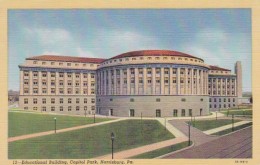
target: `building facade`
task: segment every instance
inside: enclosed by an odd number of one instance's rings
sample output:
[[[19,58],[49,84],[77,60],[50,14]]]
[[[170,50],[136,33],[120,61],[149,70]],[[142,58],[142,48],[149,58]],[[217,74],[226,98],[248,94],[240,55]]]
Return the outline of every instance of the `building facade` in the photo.
[[[20,91],[19,106],[24,109],[28,109],[37,111],[83,115],[97,113],[102,115],[119,116],[145,116],[149,117],[192,116],[208,115],[210,110],[217,110],[221,108],[236,107],[238,103],[238,98],[241,92],[242,96],[242,86],[241,63],[237,61],[234,75],[230,70],[205,64],[203,59],[183,53],[175,51],[163,50],[145,50],[125,53],[108,59],[87,58],[60,56],[50,56],[46,55],[27,58],[25,63],[19,66],[20,70]]]

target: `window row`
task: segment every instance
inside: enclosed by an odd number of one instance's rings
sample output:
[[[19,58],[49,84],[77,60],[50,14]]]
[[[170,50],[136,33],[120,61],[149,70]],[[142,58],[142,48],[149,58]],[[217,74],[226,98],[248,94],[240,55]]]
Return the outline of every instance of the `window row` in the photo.
[[[221,104],[218,104],[218,107],[217,104],[211,104],[210,103],[209,108],[229,108],[231,107],[231,104],[223,104],[223,107],[222,106]],[[233,104],[233,107],[237,106],[235,105],[237,104]]]
[[[209,98],[209,102],[223,102],[221,101],[225,102],[228,101],[226,102],[231,102],[232,99],[232,102],[236,102],[236,99],[234,98],[216,98],[212,99],[214,98]]]
[[[32,75],[34,78],[39,76],[39,75],[38,71],[34,71],[33,70]],[[59,72],[58,75],[58,77],[62,78],[65,77],[64,74],[64,72]],[[56,72],[50,72],[50,77],[56,77]],[[24,71],[24,77],[28,77],[29,75],[29,71]],[[67,77],[70,78],[72,78],[73,74],[74,73],[67,73]],[[40,72],[42,73],[42,77],[47,77],[47,72]],[[90,76],[92,79],[95,78],[95,73],[90,73]],[[75,78],[80,78],[80,73],[75,73]],[[83,73],[83,78],[88,78],[88,74],[87,73]]]
[[[60,89],[52,88],[50,90],[51,95],[52,94],[56,94],[56,90],[58,93],[59,94],[64,94],[64,88],[58,88]],[[67,88],[67,94],[74,94],[73,92],[73,88]],[[74,89],[75,93],[76,94],[81,94],[81,90],[80,88],[76,88]],[[37,94],[39,93],[39,89],[37,88],[33,88],[32,91],[33,89],[33,94]],[[46,88],[42,88],[42,94],[46,94],[48,93],[48,89]],[[83,88],[83,90],[82,88],[83,94],[88,94],[88,90],[87,88]],[[29,94],[29,88],[24,88],[24,94]],[[92,88],[90,92],[91,94],[95,94],[95,89]]]
[[[64,111],[66,110],[69,111],[75,110],[78,111],[82,110],[87,111],[87,106],[82,107],[78,106],[75,106],[75,108],[71,106],[66,107],[62,106],[57,107],[53,106],[51,106],[49,111],[57,111],[55,110]],[[40,107],[38,110],[38,107],[33,107],[33,110],[38,111],[36,110],[47,111],[47,107],[45,106]],[[91,106],[91,110],[93,111],[95,110],[95,106]],[[28,107],[24,107],[24,110],[28,110]]]
[[[91,66],[89,67],[99,66],[99,64],[95,64],[89,63],[91,64],[82,63],[78,63],[64,62],[58,62],[50,61],[52,62],[42,61],[33,61],[33,65],[34,64],[49,65],[47,64],[53,65],[66,66],[64,65],[71,66],[84,66],[82,67]]]
[[[53,104],[57,103],[62,104],[67,102],[68,104],[77,103],[75,104],[80,104],[81,102],[80,103],[80,98],[76,98],[74,103],[72,100],[72,98],[66,98],[68,99],[61,98],[57,99],[59,98],[51,98],[49,103],[48,104],[50,103]],[[45,98],[40,99],[36,98],[33,98],[33,104],[47,104],[47,99]],[[24,104],[28,104],[29,103],[29,99],[28,98],[24,98]],[[88,99],[86,98],[85,98],[82,100],[84,104],[88,103]],[[91,103],[95,103],[95,98],[91,98]]]
[[[56,81],[57,80],[51,80],[50,83],[51,86],[59,85],[60,86],[64,86],[65,83],[64,80],[59,80],[57,84]],[[80,86],[81,84],[81,82],[79,81],[74,81],[74,82],[70,80],[67,80],[67,86]],[[48,84],[47,80],[42,80],[41,82],[43,86],[47,86],[47,82]],[[39,84],[38,80],[33,80],[33,85],[39,85]],[[24,80],[24,85],[29,85],[29,80],[27,79]],[[88,86],[88,81],[83,81],[82,84],[84,86]],[[91,81],[91,87],[95,87],[95,82],[93,81]]]

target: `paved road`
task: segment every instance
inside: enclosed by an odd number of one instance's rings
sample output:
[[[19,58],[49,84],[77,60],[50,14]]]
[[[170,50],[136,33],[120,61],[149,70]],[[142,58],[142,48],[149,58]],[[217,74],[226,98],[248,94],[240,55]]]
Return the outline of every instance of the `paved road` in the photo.
[[[165,158],[171,159],[172,158],[252,158],[252,126],[247,128],[239,131],[219,138],[189,149],[166,156]]]
[[[198,146],[204,143],[206,143],[213,140],[217,139],[219,137],[210,136],[205,134],[201,131],[193,127],[190,127],[191,131],[190,130],[191,134],[191,141],[193,141],[195,146]],[[173,120],[168,122],[173,125],[176,128],[186,135],[188,138],[188,126],[185,122],[187,121],[181,120]]]

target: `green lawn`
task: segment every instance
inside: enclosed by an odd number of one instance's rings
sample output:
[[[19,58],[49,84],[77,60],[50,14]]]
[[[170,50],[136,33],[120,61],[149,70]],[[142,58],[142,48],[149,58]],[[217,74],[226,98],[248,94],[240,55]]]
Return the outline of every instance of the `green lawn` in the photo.
[[[44,136],[30,139],[22,140],[9,143],[9,159],[66,159],[68,158],[72,159],[82,159],[91,158],[111,153],[111,140],[110,135],[113,131],[115,135],[114,146],[114,151],[116,152],[136,147],[153,143],[170,139],[175,137],[168,131],[164,129],[163,125],[161,125],[158,121],[154,120],[143,120],[143,127],[141,127],[141,120],[126,120],[117,122],[73,131]]]
[[[227,115],[233,115],[231,114],[238,115],[252,115],[252,110],[243,110],[245,111],[241,110],[235,111],[234,109],[233,111],[232,110],[228,111],[220,112],[225,114],[225,115],[229,114]]]
[[[193,126],[197,128],[202,131],[204,131],[219,127],[230,124],[232,124],[232,119],[220,119],[216,120],[197,120],[194,122],[193,120],[192,125]],[[234,124],[236,122],[242,121],[240,120],[234,120]],[[189,123],[191,122],[186,122]]]
[[[54,130],[54,117],[56,117],[57,129],[59,129],[71,127],[81,125],[90,124],[94,122],[93,118],[78,117],[72,116],[55,115],[41,114],[25,113],[13,112],[9,112],[8,114],[9,130],[8,134],[10,138],[11,137],[28,134],[46,131],[53,130]],[[96,122],[100,122],[110,120],[112,119],[102,118],[96,118]]]
[[[145,153],[132,157],[130,158],[135,159],[150,159],[158,157],[168,153],[176,151],[186,147],[188,147],[188,141],[184,142],[170,146],[166,147],[160,149]]]
[[[215,135],[220,135],[218,136],[223,135],[230,133],[231,131],[232,133],[232,128],[228,129],[212,134]],[[252,126],[252,122],[250,123],[245,124],[235,127],[234,126],[234,131],[247,127]]]

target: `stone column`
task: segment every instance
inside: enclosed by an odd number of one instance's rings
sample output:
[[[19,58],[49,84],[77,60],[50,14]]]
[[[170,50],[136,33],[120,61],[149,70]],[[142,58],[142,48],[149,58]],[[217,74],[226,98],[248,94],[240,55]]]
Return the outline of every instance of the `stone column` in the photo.
[[[225,78],[225,94],[227,97],[227,78]]]
[[[33,93],[33,72],[31,71],[29,71],[29,94],[32,95]]]
[[[237,87],[236,83],[236,79],[234,79],[234,96],[238,95],[237,94],[237,90],[236,92]]]
[[[213,78],[211,78],[211,95],[215,95],[213,93],[214,89],[213,91],[213,84],[214,86],[213,82]]]
[[[107,71],[105,70],[103,71],[104,75],[104,83],[103,94],[106,95],[107,95]]]
[[[38,73],[38,95],[42,95],[42,73],[40,70]]]
[[[20,95],[24,95],[24,89],[23,91],[24,87],[24,73],[21,69],[20,71]],[[41,83],[41,82],[40,81],[40,83]]]
[[[55,72],[55,91],[56,89],[55,94],[58,95],[59,95],[59,73],[57,72]]]
[[[201,70],[197,69],[196,78],[196,84],[197,90],[196,94],[199,95],[200,93],[200,82],[199,81],[200,77],[199,73],[200,71]]]
[[[188,95],[189,94],[188,85],[188,68],[185,68],[185,80],[184,91],[185,93],[184,94]]]
[[[146,95],[147,93],[147,69],[145,66],[143,69],[143,94]]]
[[[131,88],[130,90],[131,81],[130,83],[131,78],[130,80],[131,77],[130,72],[130,68],[127,68],[127,95],[130,95],[131,93]]]
[[[88,72],[87,77],[87,85],[88,91],[87,89],[88,95],[91,95],[91,72]]]
[[[83,89],[83,73],[81,71],[80,76],[80,94],[83,95],[84,94]]]
[[[120,95],[123,95],[123,80],[124,82],[123,75],[123,70],[121,67],[120,72]]]
[[[173,70],[172,67],[170,67],[169,72],[170,72],[169,77],[169,85],[170,89],[169,90],[169,94],[172,95],[173,93],[173,77],[172,79],[173,75],[173,72],[172,74]]]
[[[156,90],[156,83],[155,85],[156,81],[156,74],[155,67],[152,67],[152,94],[155,95],[156,93],[155,88]]]
[[[135,68],[135,95],[138,95],[139,88],[138,90],[139,86],[138,87],[139,83],[138,81],[139,79],[138,76],[139,78],[138,68]]]
[[[47,75],[47,83],[46,81],[47,85],[47,95],[51,95],[51,74],[48,70]]]
[[[68,89],[67,85],[68,81],[67,83],[68,76],[67,78],[67,72],[64,72],[64,95],[67,95],[67,87]]]
[[[114,95],[117,95],[117,75],[116,68],[114,68],[113,72],[114,70]]]
[[[200,84],[201,88],[200,87],[201,91],[200,94],[202,95],[206,94],[204,92],[204,70],[201,70],[201,74],[199,75],[201,75],[200,79],[201,85]]]
[[[191,77],[191,95],[195,94],[194,93],[194,70],[195,69],[191,68],[191,73],[190,71]]]
[[[162,66],[160,70],[161,70],[160,79],[161,79],[160,82],[161,80],[160,86],[161,84],[160,89],[160,94],[163,95],[164,95],[164,85],[165,87],[164,78],[164,69]]]
[[[180,79],[180,69],[182,68],[177,68],[177,95],[180,95],[181,94],[180,87],[181,86]]]

